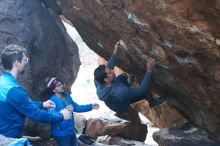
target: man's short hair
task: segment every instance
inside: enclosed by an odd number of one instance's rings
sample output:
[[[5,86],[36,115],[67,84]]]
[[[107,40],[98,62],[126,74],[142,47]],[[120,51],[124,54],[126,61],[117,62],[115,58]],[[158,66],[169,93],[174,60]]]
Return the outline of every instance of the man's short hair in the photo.
[[[6,46],[3,50],[1,55],[1,59],[3,67],[7,70],[11,70],[13,66],[13,64],[16,60],[20,62],[21,62],[21,61],[23,57],[23,55],[24,53],[27,57],[27,54],[26,49],[20,46],[13,44]]]
[[[107,78],[107,73],[105,72],[106,66],[104,65],[100,65],[95,69],[94,74],[94,76],[95,80],[102,84],[104,84],[104,79]]]

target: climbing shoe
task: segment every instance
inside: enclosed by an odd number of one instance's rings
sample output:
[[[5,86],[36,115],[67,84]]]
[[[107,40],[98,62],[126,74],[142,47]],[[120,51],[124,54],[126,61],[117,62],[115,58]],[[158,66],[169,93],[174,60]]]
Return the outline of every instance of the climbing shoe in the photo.
[[[137,80],[135,75],[131,74],[133,75],[130,75],[130,80],[129,78],[128,83],[129,87],[131,87],[136,80]]]
[[[152,107],[156,106],[164,102],[165,101],[165,97],[163,96],[161,96],[157,98],[152,98],[149,103],[149,106]]]
[[[94,140],[91,139],[91,137],[85,134],[83,134],[78,137],[78,138],[81,142],[85,144],[90,145],[94,143]]]

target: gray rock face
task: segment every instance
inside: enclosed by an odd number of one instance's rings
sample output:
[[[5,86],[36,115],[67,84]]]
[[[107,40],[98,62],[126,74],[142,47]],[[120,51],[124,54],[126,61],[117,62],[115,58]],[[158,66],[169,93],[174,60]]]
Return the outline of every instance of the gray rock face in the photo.
[[[105,136],[98,137],[98,140],[97,138],[96,142],[101,143],[108,145],[124,146],[148,146],[142,142],[137,141],[133,140],[129,140],[118,137],[112,137],[107,135]]]
[[[77,75],[80,63],[78,53],[78,49],[76,45],[67,34],[63,25],[57,18],[57,15],[50,10],[46,8],[37,0],[22,0],[16,1],[2,0],[0,3],[0,52],[6,45],[14,43],[22,46],[26,48],[28,52],[30,61],[25,71],[24,75],[19,76],[19,80],[21,83],[34,98],[42,91],[45,86],[45,78],[49,76],[55,76],[63,80],[70,87]]]
[[[154,140],[160,145],[158,146],[218,146],[218,144],[213,141],[209,138],[208,133],[201,129],[191,124],[186,124],[180,127],[170,128],[166,128],[162,129],[159,131],[154,133],[153,136]]]

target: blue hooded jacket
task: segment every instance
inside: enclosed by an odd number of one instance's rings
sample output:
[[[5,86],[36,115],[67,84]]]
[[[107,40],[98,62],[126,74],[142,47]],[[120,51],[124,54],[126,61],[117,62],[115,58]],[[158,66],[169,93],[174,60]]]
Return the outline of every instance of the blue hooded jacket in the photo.
[[[48,111],[54,113],[54,112],[58,112],[64,109],[69,105],[72,105],[74,110],[74,112],[86,112],[92,110],[93,108],[92,104],[83,105],[79,105],[75,102],[73,101],[71,96],[67,93],[64,93],[64,97],[66,98],[66,103],[61,99],[54,94],[50,99],[51,100],[55,103],[56,107],[53,109],[48,108]],[[75,128],[74,115],[72,119],[60,122],[54,123],[51,124],[51,129],[53,137],[61,137],[71,135],[75,133]]]
[[[42,102],[33,102],[29,97],[24,89],[19,85],[14,77],[10,73],[6,72],[5,72],[1,75],[0,80],[0,130],[0,134],[1,134],[7,137],[14,138],[20,138],[22,135],[24,128],[25,116],[26,116],[34,120],[44,122],[55,122],[62,121],[64,116],[60,113],[54,113],[52,114],[47,112],[40,109],[43,105]]]
[[[112,83],[112,85],[108,87],[105,87],[102,83],[101,85],[98,81],[94,80],[97,90],[96,92],[100,100],[104,101],[107,106],[112,110],[118,113],[123,113],[127,111],[130,105],[134,101],[138,99],[143,99],[143,97],[146,97],[149,91],[151,78],[151,73],[146,71],[144,78],[138,88],[134,88],[130,87],[123,82],[122,81],[122,76],[119,75]],[[113,69],[116,63],[117,59],[117,54],[115,53],[113,53],[107,65],[108,68]]]

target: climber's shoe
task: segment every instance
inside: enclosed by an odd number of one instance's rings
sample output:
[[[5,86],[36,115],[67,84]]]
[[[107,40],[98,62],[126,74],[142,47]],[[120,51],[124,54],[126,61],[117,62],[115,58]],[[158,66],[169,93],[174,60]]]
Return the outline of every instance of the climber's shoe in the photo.
[[[152,107],[159,105],[165,101],[165,97],[163,96],[161,96],[157,98],[152,98],[149,103],[149,106]]]
[[[79,140],[83,143],[89,145],[93,144],[94,142],[95,141],[91,139],[91,137],[85,134],[83,134],[79,136],[78,139]]]

